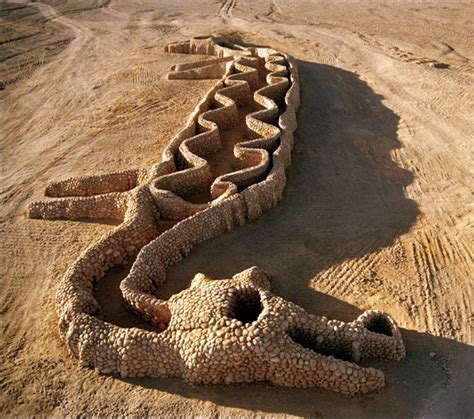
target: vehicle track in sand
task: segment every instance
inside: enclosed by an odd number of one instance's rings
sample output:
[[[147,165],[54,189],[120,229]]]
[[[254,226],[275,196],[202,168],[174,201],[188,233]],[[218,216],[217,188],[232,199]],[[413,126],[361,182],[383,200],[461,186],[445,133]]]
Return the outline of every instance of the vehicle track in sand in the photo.
[[[236,7],[237,1],[238,0],[222,0],[221,6],[220,4],[217,14],[224,20],[227,20],[232,18],[232,12],[235,7]]]

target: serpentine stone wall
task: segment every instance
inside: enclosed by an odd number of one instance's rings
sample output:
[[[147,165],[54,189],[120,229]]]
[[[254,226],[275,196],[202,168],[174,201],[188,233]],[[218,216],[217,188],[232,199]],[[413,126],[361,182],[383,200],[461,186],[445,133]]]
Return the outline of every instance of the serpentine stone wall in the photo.
[[[163,152],[162,161],[148,170],[140,169],[55,182],[47,187],[46,194],[54,199],[31,203],[28,214],[35,218],[109,218],[121,220],[121,224],[91,245],[67,271],[57,291],[60,336],[82,364],[103,373],[117,373],[123,376],[181,376],[191,383],[229,383],[267,380],[280,385],[296,387],[318,386],[346,394],[365,393],[384,387],[384,376],[381,370],[361,367],[355,363],[363,358],[401,359],[406,354],[400,332],[394,320],[384,313],[368,311],[349,324],[306,313],[303,309],[271,293],[267,274],[255,266],[227,280],[215,280],[198,273],[189,288],[164,301],[155,297],[156,288],[165,281],[167,268],[177,263],[197,245],[257,218],[281,199],[286,182],[285,170],[290,163],[299,97],[299,80],[295,60],[286,54],[267,48],[244,47],[208,36],[167,45],[166,52],[209,55],[213,58],[176,66],[166,77],[172,79],[213,78],[217,81],[196,107],[183,130],[177,134]],[[131,270],[120,286],[124,300],[136,313],[157,327],[157,332],[115,326],[100,319],[101,308],[94,297],[94,285],[112,267],[137,257]],[[219,152],[225,149],[230,137],[234,142],[231,163],[222,171]],[[167,219],[177,223],[161,234],[161,224]]]

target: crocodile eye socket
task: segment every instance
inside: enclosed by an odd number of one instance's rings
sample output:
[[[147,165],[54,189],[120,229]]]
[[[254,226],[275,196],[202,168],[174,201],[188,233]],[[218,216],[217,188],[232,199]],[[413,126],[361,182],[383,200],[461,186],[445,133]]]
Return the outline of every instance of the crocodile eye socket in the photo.
[[[364,320],[363,324],[366,329],[371,332],[381,334],[388,336],[392,336],[393,334],[392,328],[390,323],[387,317],[381,314],[376,314]]]
[[[228,312],[228,316],[238,320],[245,324],[251,323],[257,320],[258,317],[263,310],[263,306],[261,300],[260,295],[258,291],[250,288],[251,289],[236,289],[232,296]]]

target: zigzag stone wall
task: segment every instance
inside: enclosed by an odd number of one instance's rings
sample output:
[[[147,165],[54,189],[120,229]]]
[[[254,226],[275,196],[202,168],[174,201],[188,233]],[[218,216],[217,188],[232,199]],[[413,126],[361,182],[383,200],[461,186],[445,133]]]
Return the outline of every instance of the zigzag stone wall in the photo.
[[[183,130],[176,135],[164,151],[162,161],[148,170],[130,170],[118,173],[65,180],[49,185],[45,193],[55,199],[30,204],[29,215],[36,218],[113,218],[122,220],[121,224],[89,247],[67,271],[57,291],[60,335],[70,350],[85,366],[92,366],[100,373],[117,373],[123,376],[181,376],[191,383],[229,383],[267,380],[280,385],[298,387],[318,386],[346,394],[365,393],[384,386],[383,371],[357,366],[358,359],[369,357],[400,360],[406,352],[395,321],[384,313],[369,311],[350,324],[315,316],[271,293],[267,274],[255,266],[223,282],[197,274],[189,288],[165,301],[155,297],[155,288],[165,281],[167,267],[177,263],[199,243],[229,231],[258,217],[281,199],[286,181],[285,170],[290,163],[299,97],[299,80],[295,61],[288,55],[266,48],[253,48],[224,44],[210,36],[168,45],[165,49],[171,53],[191,53],[213,55],[211,59],[176,66],[167,78],[217,78],[216,83],[196,107]],[[119,327],[100,320],[100,307],[94,296],[93,285],[113,266],[136,257],[131,270],[120,286],[124,300],[135,312],[159,328],[161,332]],[[232,169],[216,175],[215,155],[224,148],[233,129],[240,134],[233,148]],[[173,227],[159,234],[162,220],[177,221]]]

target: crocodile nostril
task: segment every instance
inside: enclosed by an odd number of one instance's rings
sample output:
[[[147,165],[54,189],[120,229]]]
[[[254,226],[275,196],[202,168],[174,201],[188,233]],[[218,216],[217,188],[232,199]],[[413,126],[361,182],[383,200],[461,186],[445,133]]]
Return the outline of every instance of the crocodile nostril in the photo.
[[[245,324],[251,323],[256,320],[262,311],[263,307],[259,292],[254,289],[236,289],[233,293],[228,311],[229,317],[236,319]]]
[[[388,336],[392,336],[393,332],[392,327],[389,320],[385,315],[377,313],[377,314],[371,316],[363,320],[363,324],[366,329],[371,332],[376,333],[382,334]]]

